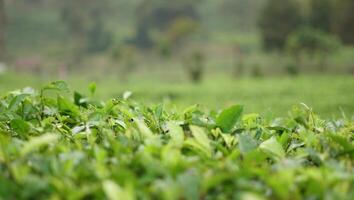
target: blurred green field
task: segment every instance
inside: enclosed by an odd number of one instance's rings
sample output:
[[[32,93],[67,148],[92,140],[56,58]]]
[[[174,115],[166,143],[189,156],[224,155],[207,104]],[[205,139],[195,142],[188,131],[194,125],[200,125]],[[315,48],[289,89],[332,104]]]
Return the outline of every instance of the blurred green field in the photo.
[[[330,118],[336,116],[340,116],[344,113],[348,117],[353,117],[354,113],[354,81],[353,76],[337,75],[339,76],[319,75],[313,75],[294,77],[275,77],[253,78],[249,77],[234,79],[222,74],[208,75],[201,84],[193,84],[185,80],[171,79],[162,80],[155,77],[160,75],[151,76],[145,75],[133,75],[126,81],[119,81],[117,77],[112,76],[108,77],[91,77],[74,75],[67,80],[73,89],[88,94],[87,85],[91,82],[96,82],[97,88],[96,97],[106,99],[114,97],[121,97],[125,91],[129,91],[133,92],[132,98],[137,101],[148,104],[154,104],[163,103],[174,105],[181,109],[193,104],[199,104],[203,107],[210,109],[220,109],[233,104],[241,104],[245,106],[247,112],[254,112],[278,116],[284,116],[295,104],[304,103],[313,108],[315,112],[320,114],[325,117]],[[28,86],[39,88],[42,84],[55,80],[51,77],[37,77],[26,75],[8,73],[0,75],[0,93]]]

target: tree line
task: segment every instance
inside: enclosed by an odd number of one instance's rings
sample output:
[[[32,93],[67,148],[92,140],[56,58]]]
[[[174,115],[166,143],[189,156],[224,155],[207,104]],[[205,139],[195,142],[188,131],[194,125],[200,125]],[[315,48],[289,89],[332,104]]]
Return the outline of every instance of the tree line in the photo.
[[[288,48],[290,41],[297,41],[289,38],[305,28],[308,33],[310,28],[314,30],[313,34],[296,34],[299,35],[310,35],[319,36],[323,39],[325,34],[332,35],[339,38],[343,44],[354,44],[354,0],[256,0],[252,1],[242,0],[226,0],[220,3],[216,3],[210,0],[198,0],[194,1],[180,0],[173,1],[153,0],[143,0],[135,3],[128,3],[135,8],[134,20],[126,19],[134,21],[135,33],[123,41],[139,48],[145,48],[158,47],[163,54],[169,54],[172,49],[178,49],[180,44],[193,34],[201,24],[206,24],[202,21],[217,17],[216,11],[212,14],[201,14],[200,10],[209,11],[213,9],[218,9],[218,15],[222,15],[237,27],[241,29],[242,23],[251,24],[258,19],[259,29],[262,35],[264,47],[268,50],[273,49],[283,50]],[[64,0],[60,1],[26,0],[28,5],[38,5],[47,4],[47,6],[56,7],[61,17],[61,21],[72,37],[77,38],[78,44],[77,54],[102,52],[112,47],[114,35],[107,22],[116,16],[117,1],[111,0]],[[13,1],[0,0],[0,60],[5,58],[5,17],[5,3],[13,3]],[[218,4],[215,8],[210,5]],[[118,1],[126,4],[126,1]],[[157,38],[155,32],[159,32]]]
[[[283,50],[286,46],[287,40],[291,34],[305,27],[318,31],[334,35],[340,38],[342,43],[347,44],[354,44],[354,0],[311,0],[307,1],[293,0],[268,0],[261,12],[259,20],[259,25],[263,40],[263,44],[266,49],[278,49]]]

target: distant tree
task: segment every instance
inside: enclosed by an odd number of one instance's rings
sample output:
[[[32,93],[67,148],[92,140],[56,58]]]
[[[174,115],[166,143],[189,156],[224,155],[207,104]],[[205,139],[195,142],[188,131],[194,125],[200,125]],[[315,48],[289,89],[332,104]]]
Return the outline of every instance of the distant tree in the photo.
[[[115,64],[119,66],[119,79],[123,81],[127,81],[129,77],[132,72],[136,69],[138,64],[137,61],[137,51],[136,47],[129,45],[121,45],[114,47],[112,50],[112,58]]]
[[[264,76],[263,72],[260,65],[258,64],[254,64],[252,68],[251,69],[251,76],[255,78],[259,78],[263,76]]]
[[[334,5],[333,26],[333,32],[339,36],[342,40],[345,43],[350,44],[354,44],[354,0],[334,0]]]
[[[200,0],[194,1],[186,1],[182,0],[176,1],[146,0],[143,0],[137,8],[137,18],[136,35],[132,42],[137,46],[141,48],[151,48],[155,43],[150,33],[152,31],[166,32],[173,27],[173,29],[182,27],[180,21],[176,21],[179,19],[184,19],[193,20],[194,22],[198,21],[198,15],[195,4]]]
[[[180,50],[180,47],[184,46],[184,45],[190,36],[191,36],[196,32],[199,25],[196,21],[187,17],[180,17],[175,19],[163,33],[161,37],[162,39],[158,42],[160,42],[160,51],[163,56],[167,56],[172,53],[173,50],[177,51]]]
[[[106,1],[92,0],[63,0],[62,3],[62,9],[61,11],[62,19],[68,30],[71,35],[75,37],[78,42],[80,49],[90,52],[97,52],[105,50],[109,47],[111,35],[105,28],[104,20],[103,17],[107,9],[106,6],[108,5]]]
[[[222,21],[223,20],[227,22],[231,22],[234,27],[241,30],[249,30],[255,27],[257,21],[258,13],[262,7],[265,1],[266,0],[224,0],[219,2],[218,11],[219,11],[218,16],[222,17]]]
[[[340,44],[340,43],[336,37],[328,33],[312,28],[304,28],[295,32],[290,35],[287,41],[287,50],[296,54],[305,53],[303,54],[308,54],[312,55],[317,53],[321,53],[325,54],[332,53],[337,50]]]
[[[331,30],[332,8],[333,8],[332,4],[332,0],[311,0],[310,2],[310,6],[309,21],[310,25],[315,28],[323,31],[330,32]]]
[[[235,44],[233,48],[233,53],[234,61],[233,65],[234,69],[234,73],[235,77],[239,77],[243,75],[245,70],[245,57],[246,55],[243,49],[239,44]]]
[[[318,68],[321,72],[326,68],[328,55],[329,55],[337,51],[340,46],[340,43],[338,38],[330,34],[320,30],[312,28],[304,28],[295,32],[290,35],[287,41],[287,45],[286,45],[288,52],[295,58],[297,66],[301,66],[303,57],[317,58],[319,62],[318,63]]]
[[[300,26],[302,22],[302,18],[300,10],[300,6],[298,4],[296,0],[268,0],[263,9],[260,16],[259,24],[263,40],[264,47],[267,49],[282,49],[285,45],[287,37]]]
[[[87,45],[86,50],[89,52],[93,53],[105,51],[107,49],[108,49],[112,42],[112,34],[108,31],[105,29],[103,20],[99,17],[95,17],[97,18],[92,19],[92,24],[90,28],[89,26],[87,33],[86,32]]]
[[[202,79],[205,68],[205,55],[200,51],[196,51],[189,55],[190,56],[186,59],[185,63],[188,74],[193,83],[199,83]]]
[[[5,5],[4,0],[0,0],[0,62],[2,62],[5,58],[5,29],[6,31],[5,22],[5,16],[6,18],[5,11]]]
[[[62,20],[65,24],[69,32],[69,33],[78,38],[84,38],[85,26],[85,21],[86,11],[82,8],[80,8],[80,5],[84,4],[84,0],[77,0],[73,1],[67,0],[63,0],[62,3],[61,14]]]

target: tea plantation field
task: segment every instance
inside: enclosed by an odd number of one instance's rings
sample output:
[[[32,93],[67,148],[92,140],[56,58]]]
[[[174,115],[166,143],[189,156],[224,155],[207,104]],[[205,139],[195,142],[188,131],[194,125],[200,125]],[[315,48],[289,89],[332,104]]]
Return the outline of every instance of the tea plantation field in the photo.
[[[114,85],[102,93],[94,83],[81,92],[72,91],[65,82],[59,81],[46,84],[34,90],[30,88],[8,92],[2,92],[0,100],[0,199],[108,199],[112,200],[155,199],[184,199],[188,200],[201,199],[231,199],[252,200],[275,199],[354,199],[354,184],[353,165],[354,153],[353,138],[354,128],[353,121],[347,114],[339,117],[323,118],[307,105],[299,103],[285,111],[283,107],[309,94],[309,89],[316,89],[317,80],[301,77],[295,93],[280,87],[287,88],[291,79],[282,80],[271,84],[266,80],[257,80],[260,88],[254,88],[253,92],[260,92],[256,99],[245,101],[252,109],[261,108],[272,98],[282,106],[278,111],[284,111],[282,117],[266,114],[249,113],[247,105],[233,104],[224,107],[223,101],[237,97],[237,91],[245,92],[249,84],[257,84],[247,80],[239,81],[240,85],[232,86],[212,87],[211,83],[200,85],[201,90],[210,89],[211,95],[205,102],[214,106],[200,108],[194,105],[180,109],[169,102],[155,104],[142,102],[143,89],[137,90],[137,101],[127,92],[112,99],[100,100],[99,96],[112,93]],[[353,110],[352,95],[344,86],[352,81],[349,77],[337,79],[315,90],[310,97],[322,113],[328,113],[334,111],[338,104],[347,106],[347,113],[351,114]],[[198,99],[204,102],[203,95],[191,86],[189,90],[182,92],[185,85],[171,87],[177,95],[191,94],[185,102],[192,102]],[[160,85],[155,88],[146,91],[146,98],[166,88]],[[235,90],[232,96],[217,96]],[[322,94],[335,94],[339,96],[316,96]],[[251,102],[261,102],[252,107]],[[309,82],[315,85],[308,88],[302,86],[309,86]],[[330,104],[329,110],[321,109]],[[275,96],[269,97],[272,90]],[[195,95],[202,95],[196,99]],[[214,111],[213,107],[220,107]]]
[[[311,75],[295,77],[289,77],[285,76],[277,77],[251,78],[242,78],[232,79],[231,77],[223,75],[208,75],[200,84],[193,84],[186,80],[180,78],[176,75],[166,73],[153,75],[149,74],[133,75],[126,81],[121,81],[117,76],[92,77],[75,75],[68,77],[68,81],[74,90],[82,91],[87,93],[87,86],[90,82],[95,81],[98,89],[94,96],[99,99],[107,100],[111,98],[120,97],[126,91],[132,91],[132,99],[149,105],[162,103],[174,105],[180,110],[194,104],[199,104],[202,108],[209,109],[218,109],[235,104],[240,104],[245,106],[246,112],[254,112],[274,116],[286,116],[291,107],[300,103],[304,103],[312,108],[324,118],[341,117],[343,113],[348,117],[354,116],[354,81],[353,76],[335,75]],[[0,75],[0,93],[24,87],[31,86],[38,89],[44,84],[54,79],[53,77],[40,77],[10,73],[8,74]]]

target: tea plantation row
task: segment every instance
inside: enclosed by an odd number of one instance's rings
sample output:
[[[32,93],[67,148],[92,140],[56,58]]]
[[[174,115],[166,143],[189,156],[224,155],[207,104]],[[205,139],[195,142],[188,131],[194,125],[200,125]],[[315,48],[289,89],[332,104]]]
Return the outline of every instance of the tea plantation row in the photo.
[[[71,93],[66,83],[60,81],[47,84],[39,91],[27,88],[1,95],[0,102],[0,199],[108,199],[112,200],[153,199],[239,199],[243,200],[284,199],[354,199],[354,185],[353,164],[354,152],[353,139],[354,127],[352,119],[323,120],[304,104],[293,108],[288,116],[283,118],[267,118],[255,113],[245,114],[241,105],[235,105],[220,111],[202,111],[197,105],[189,107],[182,111],[163,105],[147,107],[129,99],[129,93],[125,93],[121,99],[113,99],[106,102],[98,101],[90,96],[86,97],[77,92]],[[91,94],[95,92],[95,84],[89,86]]]

